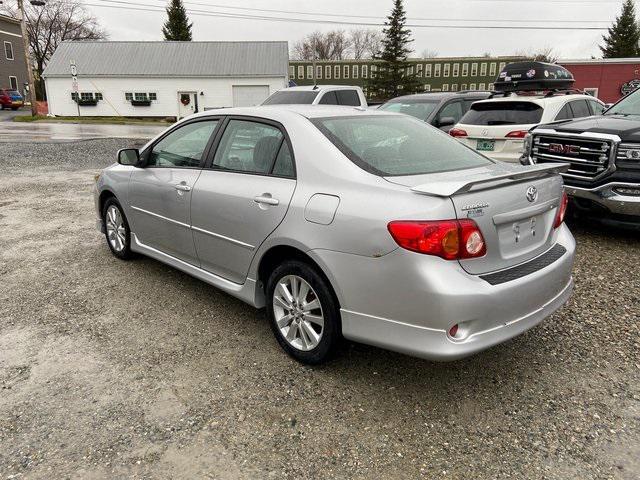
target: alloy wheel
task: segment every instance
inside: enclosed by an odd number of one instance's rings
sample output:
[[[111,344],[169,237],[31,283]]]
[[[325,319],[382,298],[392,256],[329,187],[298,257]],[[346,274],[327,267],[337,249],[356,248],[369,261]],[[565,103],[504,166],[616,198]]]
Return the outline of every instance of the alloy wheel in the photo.
[[[276,322],[282,336],[291,346],[299,350],[308,351],[316,347],[321,340],[324,328],[324,318],[320,301],[315,291],[307,281],[296,275],[287,275],[279,280],[273,294],[273,309]]]
[[[119,210],[114,204],[108,207],[105,218],[106,222],[106,227],[108,240],[112,248],[117,252],[122,252],[126,245],[126,231],[123,217]]]

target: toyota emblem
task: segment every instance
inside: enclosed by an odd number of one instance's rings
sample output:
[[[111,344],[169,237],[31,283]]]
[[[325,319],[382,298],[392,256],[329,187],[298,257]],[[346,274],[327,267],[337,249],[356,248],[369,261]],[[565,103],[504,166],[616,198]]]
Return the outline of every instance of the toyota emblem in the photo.
[[[487,129],[483,129],[481,133],[482,133],[483,136],[488,136],[489,133]]]
[[[529,202],[535,202],[538,196],[538,191],[536,187],[534,186],[529,186],[526,191],[526,197]]]

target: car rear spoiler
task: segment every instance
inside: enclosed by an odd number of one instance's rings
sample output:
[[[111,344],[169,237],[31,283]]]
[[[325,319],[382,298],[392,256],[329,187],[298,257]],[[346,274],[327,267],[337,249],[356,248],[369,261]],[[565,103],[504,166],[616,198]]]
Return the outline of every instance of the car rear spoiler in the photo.
[[[516,171],[493,174],[493,173],[472,176],[458,180],[437,180],[410,188],[413,192],[417,193],[444,197],[448,197],[457,194],[467,192],[475,186],[505,180],[521,180],[538,178],[552,174],[559,174],[568,170],[571,165],[565,164],[545,164],[545,165],[522,166],[522,170]]]

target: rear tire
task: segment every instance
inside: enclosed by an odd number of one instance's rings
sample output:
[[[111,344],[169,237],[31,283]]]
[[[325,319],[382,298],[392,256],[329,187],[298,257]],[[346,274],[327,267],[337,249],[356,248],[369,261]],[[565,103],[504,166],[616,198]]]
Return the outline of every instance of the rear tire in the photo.
[[[327,281],[314,268],[303,262],[296,260],[289,260],[278,266],[269,277],[266,290],[267,303],[266,308],[272,329],[281,347],[291,356],[302,363],[314,365],[327,361],[336,351],[341,341],[339,308]]]
[[[107,243],[113,255],[122,260],[127,260],[133,257],[134,255],[130,248],[131,238],[129,224],[121,206],[114,196],[105,201],[102,212],[102,218],[105,231],[105,236]]]

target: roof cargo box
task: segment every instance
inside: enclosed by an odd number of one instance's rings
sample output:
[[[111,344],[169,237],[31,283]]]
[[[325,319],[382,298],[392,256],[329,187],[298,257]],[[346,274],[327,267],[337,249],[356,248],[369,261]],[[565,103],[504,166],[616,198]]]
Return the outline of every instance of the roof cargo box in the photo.
[[[502,92],[525,91],[533,91],[563,89],[567,89],[571,88],[575,81],[572,74],[566,69],[559,65],[540,62],[517,62],[507,64],[502,70],[494,83],[495,91]]]

